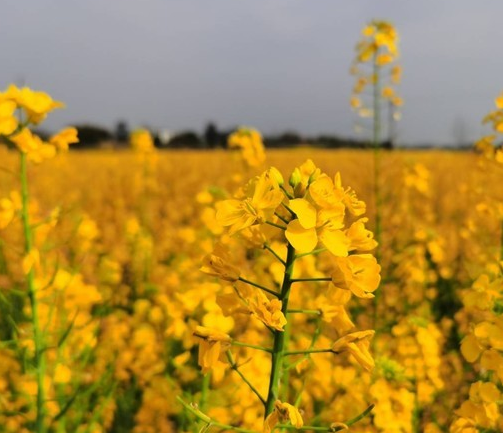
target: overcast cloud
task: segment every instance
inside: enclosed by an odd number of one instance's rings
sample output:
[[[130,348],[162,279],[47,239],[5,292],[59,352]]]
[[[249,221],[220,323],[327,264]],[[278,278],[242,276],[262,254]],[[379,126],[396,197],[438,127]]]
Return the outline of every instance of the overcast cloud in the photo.
[[[501,53],[503,5],[502,0],[423,0],[419,1],[393,0],[86,0],[2,0],[1,5],[0,40],[0,86],[23,80],[30,87],[46,91],[67,104],[67,109],[52,115],[46,125],[53,129],[71,123],[91,122],[111,127],[121,118],[132,126],[144,124],[175,131],[189,128],[200,130],[212,119],[222,128],[243,124],[252,125],[266,133],[294,130],[306,134],[328,133],[352,137],[355,117],[347,106],[353,81],[348,72],[355,44],[365,23],[374,18],[390,19],[396,26],[401,36],[401,60],[404,70],[401,92],[405,102],[398,135],[402,143],[447,143],[461,138],[472,140],[482,132],[479,119],[493,107],[493,98],[503,90],[503,57]]]

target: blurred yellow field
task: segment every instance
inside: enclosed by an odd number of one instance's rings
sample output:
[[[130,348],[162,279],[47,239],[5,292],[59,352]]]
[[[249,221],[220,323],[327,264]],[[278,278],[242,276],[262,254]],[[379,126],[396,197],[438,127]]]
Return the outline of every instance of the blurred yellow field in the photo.
[[[259,399],[231,368],[237,365],[261,394],[266,395],[269,381],[268,353],[248,347],[232,346],[233,365],[224,355],[202,375],[197,360],[199,338],[192,337],[198,325],[217,330],[249,345],[270,346],[271,339],[256,313],[236,310],[225,302],[235,286],[243,293],[251,287],[232,278],[220,280],[200,271],[204,257],[212,251],[218,237],[232,249],[230,260],[248,280],[272,287],[281,283],[282,271],[273,255],[253,248],[255,240],[236,244],[215,218],[215,203],[230,197],[237,188],[272,165],[285,175],[309,159],[330,175],[340,172],[344,186],[351,186],[366,204],[370,230],[374,219],[372,174],[374,157],[371,151],[332,151],[301,148],[266,152],[266,161],[254,168],[245,165],[239,152],[225,151],[134,152],[128,151],[71,152],[29,168],[30,210],[39,258],[33,261],[40,323],[46,342],[44,375],[47,423],[56,431],[117,431],[154,432],[192,431],[193,421],[176,398],[180,396],[185,404],[198,403],[197,410],[225,424],[261,432],[263,413]],[[485,315],[482,304],[500,298],[480,291],[498,284],[500,206],[502,169],[470,152],[426,151],[381,152],[382,229],[380,250],[381,282],[374,299],[350,298],[326,281],[299,281],[291,291],[289,321],[290,349],[323,348],[350,331],[376,330],[371,346],[375,367],[368,372],[356,358],[330,353],[291,356],[292,369],[283,377],[290,385],[281,391],[281,399],[297,404],[305,420],[316,427],[333,424],[334,430],[375,403],[371,414],[352,427],[352,431],[418,431],[436,432],[454,422],[480,367],[470,368],[459,350],[462,339],[472,331],[474,320]],[[1,195],[3,199],[0,264],[2,296],[2,423],[7,431],[25,431],[35,414],[31,399],[36,393],[36,374],[25,362],[33,355],[34,346],[25,291],[21,219],[8,216],[6,200],[16,195],[19,154],[2,149]],[[328,256],[322,253],[300,258],[294,275],[301,279],[326,276]],[[495,420],[486,403],[488,393],[499,393],[495,387],[481,390],[480,402],[464,408],[487,418],[488,425]],[[272,250],[285,259],[280,228],[262,229]],[[483,331],[497,348],[502,334],[497,321],[495,330]],[[477,342],[480,352],[491,346]],[[311,340],[316,328],[322,334]],[[18,312],[12,305],[25,305]],[[294,314],[301,307],[307,314]]]

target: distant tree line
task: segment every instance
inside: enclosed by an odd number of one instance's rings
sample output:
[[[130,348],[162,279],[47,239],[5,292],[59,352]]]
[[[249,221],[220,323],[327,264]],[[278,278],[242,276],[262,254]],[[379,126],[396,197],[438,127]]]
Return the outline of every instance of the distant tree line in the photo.
[[[188,130],[176,133],[169,137],[168,142],[162,134],[151,130],[156,146],[160,148],[175,149],[210,149],[225,148],[228,136],[233,132],[235,128],[228,130],[221,130],[213,123],[209,123],[201,133],[193,130]],[[308,136],[289,131],[281,134],[264,136],[264,142],[267,148],[278,148],[297,147],[305,145],[327,148],[364,148],[369,146],[367,142],[330,135]],[[78,130],[80,142],[72,147],[84,149],[104,147],[124,148],[128,146],[128,139],[130,130],[126,122],[122,121],[117,123],[116,127],[112,130],[102,126],[91,124],[81,124],[75,125]]]
[[[193,130],[188,130],[166,136],[166,131],[159,132],[147,127],[151,131],[155,141],[155,145],[159,148],[174,149],[212,149],[225,148],[228,137],[236,128],[223,130],[218,128],[215,123],[209,123],[201,133]],[[335,149],[340,148],[368,148],[372,146],[368,141],[345,138],[334,135],[327,135],[307,136],[294,132],[289,131],[274,135],[265,135],[264,142],[267,148],[281,148],[298,147],[306,145],[315,147]],[[80,143],[71,146],[77,149],[84,149],[105,147],[122,148],[128,147],[130,129],[126,121],[119,121],[113,130],[99,125],[87,124],[75,125],[79,133]],[[472,147],[471,142],[465,145],[451,146],[450,145],[442,146],[420,145],[412,147],[417,150],[435,147],[445,147],[451,149],[467,150]],[[393,143],[386,141],[381,144],[382,149],[394,149]],[[38,131],[44,138],[50,135],[45,131]]]

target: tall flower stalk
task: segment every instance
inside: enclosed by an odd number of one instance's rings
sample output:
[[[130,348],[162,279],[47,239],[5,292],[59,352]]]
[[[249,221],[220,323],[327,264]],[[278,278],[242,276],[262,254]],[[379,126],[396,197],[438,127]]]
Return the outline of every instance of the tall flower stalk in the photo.
[[[36,427],[35,431],[40,433],[45,431],[45,425],[44,423],[46,414],[45,399],[44,380],[46,368],[46,362],[44,348],[45,347],[43,333],[39,321],[38,304],[33,265],[29,264],[26,275],[28,295],[30,300],[31,310],[31,319],[33,330],[35,355],[36,377],[37,386],[36,407]],[[24,153],[20,153],[20,171],[22,206],[21,210],[24,236],[25,262],[33,259],[37,252],[33,248],[33,234],[31,228],[29,213],[29,196],[27,166],[27,155]]]
[[[54,100],[44,92],[37,92],[25,87],[20,89],[12,84],[6,91],[0,94],[0,109],[2,113],[0,120],[0,135],[2,140],[19,151],[20,165],[19,175],[21,187],[21,203],[20,210],[24,242],[22,266],[26,281],[26,287],[31,309],[30,315],[33,337],[34,356],[33,361],[37,387],[36,394],[34,431],[41,433],[47,431],[47,405],[45,385],[46,365],[46,345],[40,319],[37,286],[35,280],[35,271],[40,265],[39,251],[34,247],[34,236],[32,224],[30,218],[30,202],[28,172],[28,163],[39,163],[54,156],[58,151],[66,150],[69,144],[77,142],[77,131],[73,128],[67,128],[50,138],[49,142],[45,142],[39,137],[31,132],[29,126],[38,124],[43,121],[49,112],[64,105]]]
[[[383,200],[381,186],[381,150],[384,146],[383,139],[383,102],[387,102],[389,123],[387,147],[392,147],[394,138],[392,121],[399,120],[400,113],[395,109],[404,103],[397,93],[396,88],[401,79],[401,68],[397,63],[399,54],[398,49],[398,35],[396,30],[390,22],[378,20],[373,20],[362,30],[362,37],[356,46],[356,55],[351,68],[351,74],[355,76],[356,80],[351,98],[351,106],[361,118],[372,118],[373,178],[374,216],[374,230],[377,243],[376,257],[380,262],[382,243],[382,210]],[[375,308],[374,322],[377,322],[377,308]],[[367,93],[366,90],[370,87],[371,91]]]

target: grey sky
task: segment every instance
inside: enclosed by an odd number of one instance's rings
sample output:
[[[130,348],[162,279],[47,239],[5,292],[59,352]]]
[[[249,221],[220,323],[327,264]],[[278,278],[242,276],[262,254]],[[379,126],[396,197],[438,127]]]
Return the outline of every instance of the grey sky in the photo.
[[[351,0],[347,1],[331,0],[3,0],[1,4],[0,41],[0,86],[22,79],[32,88],[44,90],[67,104],[67,109],[52,115],[46,124],[50,128],[86,121],[110,127],[119,119],[126,119],[131,126],[143,124],[174,130],[189,128],[201,130],[207,121],[214,120],[222,128],[243,124],[254,126],[266,133],[294,130],[307,134],[332,133],[352,137],[355,117],[347,105],[353,81],[348,71],[354,53],[353,49],[364,24],[373,18],[389,19],[396,25],[401,37],[401,60],[404,70],[401,92],[405,101],[399,135],[402,142],[454,142],[454,124],[463,125],[465,139],[473,139],[481,133],[480,118],[492,108],[494,97],[503,90],[503,57],[501,53],[503,5],[502,0]]]

